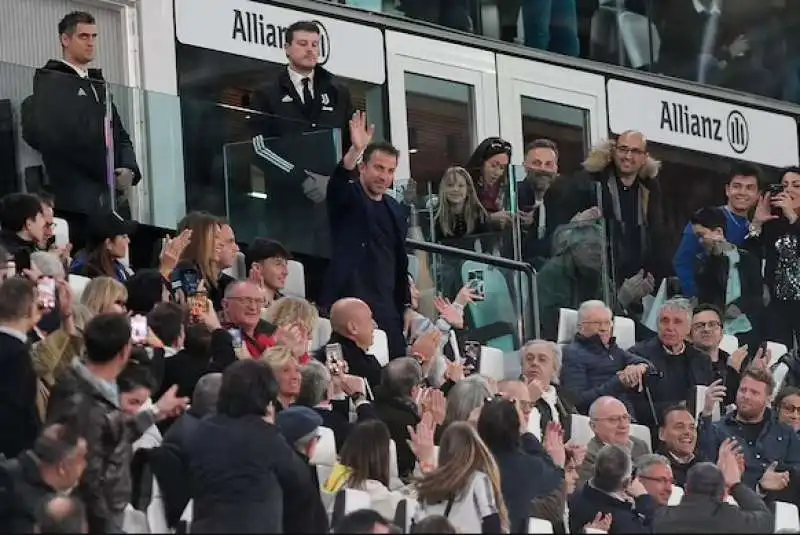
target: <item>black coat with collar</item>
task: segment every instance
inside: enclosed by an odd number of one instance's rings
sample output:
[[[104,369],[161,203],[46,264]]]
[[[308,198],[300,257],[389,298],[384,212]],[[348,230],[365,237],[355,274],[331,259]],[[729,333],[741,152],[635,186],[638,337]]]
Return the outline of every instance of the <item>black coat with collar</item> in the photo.
[[[0,453],[9,458],[15,457],[24,450],[32,446],[40,430],[40,418],[36,408],[37,378],[27,343],[9,334],[0,333],[0,393]]]
[[[570,533],[582,533],[585,525],[593,520],[597,513],[612,514],[612,523],[608,533],[613,534],[629,533],[634,534],[652,532],[651,525],[657,506],[653,498],[647,494],[637,497],[634,504],[620,500],[595,488],[588,481],[569,498],[569,519]]]
[[[36,460],[31,451],[25,451],[18,457],[14,459],[4,459],[0,456],[0,474],[4,481],[1,485],[9,485],[11,492],[7,495],[0,489],[0,524],[7,533],[33,533],[36,525],[41,521],[45,506],[50,499],[57,496],[57,491],[48,485],[41,477]]]
[[[15,232],[8,230],[0,230],[0,245],[13,257],[17,273],[22,273],[23,269],[29,269],[31,266],[30,258],[32,254],[38,250],[36,243],[22,239]]]
[[[342,348],[343,357],[348,366],[349,374],[366,379],[370,387],[374,391],[380,385],[382,368],[375,356],[367,353],[360,348],[351,340],[346,338],[338,333],[334,332],[326,345],[329,344],[339,343]],[[324,364],[326,362],[325,345],[314,354],[315,358]]]
[[[410,438],[408,427],[415,428],[420,420],[418,409],[412,399],[394,395],[382,387],[375,389],[375,409],[379,418],[386,424],[390,432],[391,439],[395,441],[397,456],[398,473],[401,478],[410,477],[416,463],[416,457],[407,443]]]

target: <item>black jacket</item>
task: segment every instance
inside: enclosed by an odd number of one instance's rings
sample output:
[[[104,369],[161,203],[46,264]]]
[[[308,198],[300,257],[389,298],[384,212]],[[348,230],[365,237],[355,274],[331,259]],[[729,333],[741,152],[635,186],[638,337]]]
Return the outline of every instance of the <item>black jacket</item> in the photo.
[[[651,525],[656,508],[656,504],[653,498],[646,494],[639,497],[635,500],[635,504],[620,500],[593,487],[588,481],[584,486],[576,491],[569,500],[569,519],[570,533],[583,533],[583,527],[594,519],[597,513],[612,513],[612,523],[608,534],[614,534],[628,533],[635,534],[652,532]]]
[[[716,501],[708,496],[688,494],[684,496],[680,504],[670,507],[661,507],[656,511],[652,529],[656,533],[717,533],[721,534],[736,533],[762,534],[773,533],[774,525],[774,516],[761,498],[752,490],[740,483],[733,486],[730,491],[731,496],[737,501],[737,506]]]
[[[374,406],[370,403],[363,403],[358,406],[356,410],[357,419],[355,423],[350,422],[349,417],[349,400],[342,401],[333,401],[330,408],[316,407],[313,408],[321,417],[323,421],[322,426],[333,430],[336,447],[336,451],[340,451],[350,432],[354,425],[368,420],[377,418]]]
[[[696,260],[695,273],[698,302],[713,304],[721,311],[726,312],[726,298],[729,268],[729,258],[724,255],[704,255]],[[754,328],[757,326],[763,304],[763,293],[760,258],[749,251],[743,249],[739,249],[740,258],[738,266],[741,292],[741,296],[733,303],[741,312],[747,316]]]
[[[27,343],[9,334],[0,333],[0,403],[0,453],[9,458],[17,457],[23,450],[31,447],[38,435],[41,422],[36,408],[37,378]]]
[[[108,194],[104,125],[106,94],[106,88],[101,69],[89,69],[87,78],[79,77],[73,68],[60,60],[51,60],[34,75],[32,100],[27,103],[29,115],[23,118],[23,134],[27,142],[41,153],[48,176],[50,188],[60,209],[88,213],[110,206]],[[131,140],[123,125],[116,108],[112,103],[112,126],[114,142],[114,168],[130,168],[135,174],[134,183],[139,183],[141,176]]]
[[[289,495],[284,494],[284,533],[328,533],[330,529],[327,513],[321,499],[318,480],[316,476],[316,467],[310,465],[307,457],[295,451],[295,456],[298,466],[302,464],[310,474],[305,486]]]
[[[660,423],[662,411],[671,405],[685,401],[692,410],[696,403],[696,385],[709,385],[715,380],[715,374],[712,368],[710,358],[704,353],[688,344],[683,355],[671,355],[667,354],[659,338],[657,337],[634,345],[629,351],[648,360],[659,371],[658,376],[648,376],[647,385],[651,394],[657,417]],[[645,395],[641,392],[633,398],[637,422],[654,428],[653,414]],[[686,366],[685,372],[679,367]],[[685,376],[686,382],[682,381]]]
[[[412,474],[417,459],[408,444],[410,438],[408,427],[415,428],[421,419],[416,404],[409,398],[401,398],[393,396],[381,386],[374,390],[376,399],[374,403],[379,419],[386,424],[395,443],[397,454],[398,473],[402,479]]]
[[[382,368],[375,356],[365,352],[352,341],[334,332],[327,344],[337,343],[341,344],[344,359],[348,366],[350,375],[358,376],[366,379],[370,387],[374,391],[380,385]],[[314,354],[316,359],[326,364],[325,345]]]
[[[35,525],[41,521],[45,506],[49,500],[57,495],[57,491],[44,482],[38,469],[37,462],[30,451],[25,451],[16,459],[4,459],[0,456],[0,474],[3,482],[0,482],[0,513],[0,528],[7,533],[33,533]],[[2,487],[7,489],[7,494],[3,492]]]
[[[309,486],[313,485],[309,471],[285,441],[275,426],[254,415],[233,418],[218,414],[201,421],[187,449],[188,465],[191,473],[193,494],[193,522],[191,528],[193,533],[281,533],[285,530],[283,514],[285,497],[307,492]]]
[[[36,243],[25,240],[21,238],[15,233],[9,230],[0,230],[0,245],[13,257],[17,273],[22,273],[24,269],[28,269],[31,267],[30,258],[32,253],[38,250]]]

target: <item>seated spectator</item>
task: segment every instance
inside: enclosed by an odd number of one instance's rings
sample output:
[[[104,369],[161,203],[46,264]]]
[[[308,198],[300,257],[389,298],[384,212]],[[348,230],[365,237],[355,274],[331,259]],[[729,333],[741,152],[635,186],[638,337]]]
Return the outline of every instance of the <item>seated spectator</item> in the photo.
[[[272,335],[275,331],[274,326],[260,319],[260,313],[264,300],[258,287],[250,281],[238,281],[228,286],[222,304],[225,321],[224,328],[229,329],[239,329],[241,336],[242,348],[233,348],[231,336],[228,334],[228,342],[230,346],[226,355],[222,355],[219,351],[215,351],[214,356],[215,360],[224,361],[226,366],[235,356],[230,349],[237,349],[253,358],[261,358],[267,349],[274,346],[276,341]]]
[[[636,421],[655,430],[664,408],[677,403],[685,402],[694,407],[696,385],[710,385],[714,380],[714,374],[709,357],[699,350],[686,343],[690,332],[692,319],[692,308],[690,302],[683,298],[673,298],[663,303],[658,313],[658,337],[636,344],[630,351],[648,360],[658,371],[658,378],[648,374],[646,384],[643,377],[641,386],[649,388],[649,397],[641,393],[635,398]]]
[[[128,296],[127,291],[125,286],[114,278],[101,276],[93,279],[87,284],[81,296],[80,302],[88,308],[92,316],[100,314],[111,313],[122,313],[126,312],[126,304]]]
[[[551,424],[544,440],[544,448],[525,428],[514,405],[510,400],[499,398],[490,398],[482,408],[477,427],[480,436],[494,457],[499,469],[503,498],[507,506],[511,533],[527,532],[527,524],[530,517],[540,518],[558,525],[562,525],[565,502],[565,486],[563,470],[566,456],[562,437],[557,426]]]
[[[291,254],[283,245],[276,241],[264,238],[256,238],[247,249],[246,256],[246,263],[248,275],[248,279],[258,284],[264,294],[267,306],[283,296],[281,292],[285,286],[288,275],[288,262],[291,258]]]
[[[185,451],[187,445],[196,430],[200,420],[207,416],[215,414],[223,375],[219,373],[208,373],[200,378],[193,391],[191,404],[185,413],[178,418],[168,429],[163,438],[163,444],[176,444],[181,451]]]
[[[340,534],[387,534],[392,533],[391,528],[392,524],[388,521],[379,513],[371,509],[360,509],[350,513],[340,520],[333,529],[333,533]]]
[[[611,310],[601,301],[585,301],[578,310],[578,332],[572,342],[564,348],[563,365],[561,372],[561,388],[574,400],[578,412],[585,415],[593,402],[602,396],[615,396],[628,406],[628,413],[633,413],[632,395],[635,387],[642,382],[650,367],[650,362],[619,347],[612,336],[613,321]]]
[[[301,383],[300,364],[289,347],[282,345],[278,345],[269,349],[264,353],[263,361],[271,367],[276,379],[278,386],[278,390],[277,399],[275,403],[275,411],[278,413],[289,406],[293,405],[300,392]]]
[[[599,453],[607,444],[615,445],[625,449],[634,463],[643,455],[650,453],[650,449],[646,443],[630,434],[631,418],[624,404],[617,399],[609,396],[604,396],[596,400],[589,409],[590,425],[594,435],[588,443],[586,455],[579,469],[580,480],[579,481],[579,488],[592,476]]]
[[[374,406],[379,418],[386,424],[396,445],[398,468],[400,478],[406,478],[412,473],[415,463],[415,456],[408,444],[410,437],[408,428],[415,428],[420,421],[420,413],[419,408],[415,400],[418,387],[423,380],[422,369],[419,363],[411,357],[403,357],[390,361],[382,371],[382,380],[378,388],[374,389],[375,397]]]
[[[715,459],[723,441],[728,438],[735,438],[741,447],[745,460],[742,482],[752,489],[760,490],[769,501],[782,499],[794,503],[798,500],[797,484],[797,474],[800,467],[800,440],[792,428],[779,422],[777,416],[768,406],[774,388],[771,372],[759,367],[750,367],[742,373],[740,384],[736,396],[736,409],[715,422],[710,421],[714,402],[719,402],[725,392],[711,386],[707,392],[698,430],[698,446],[706,459]]]
[[[656,512],[652,529],[656,533],[679,533],[684,532],[768,534],[774,532],[773,514],[757,494],[741,482],[742,475],[735,455],[730,447],[726,453],[720,453],[720,459],[717,466],[707,462],[699,463],[688,471],[684,496],[679,505],[661,508]],[[737,506],[725,502],[725,497],[730,494],[736,501]]]
[[[283,533],[282,508],[283,496],[304,495],[313,484],[308,468],[295,454],[280,434],[274,423],[278,386],[271,368],[263,362],[247,359],[232,363],[224,372],[217,405],[217,413],[201,420],[186,450],[186,456],[191,475],[194,502],[192,532],[199,533],[229,532],[250,533]]]
[[[124,412],[131,416],[135,416],[138,412],[148,409],[152,404],[150,398],[155,389],[155,380],[147,367],[130,361],[117,379],[120,406]],[[134,452],[140,449],[148,449],[158,447],[162,442],[162,434],[154,424],[147,428],[132,446]]]
[[[0,473],[5,481],[10,481],[13,491],[8,495],[3,493],[4,503],[0,510],[0,524],[10,533],[33,533],[35,525],[41,522],[41,513],[48,501],[62,493],[69,492],[79,481],[86,465],[87,443],[65,424],[53,424],[46,427],[33,444],[32,448],[23,452],[15,459],[5,459],[0,455]]]
[[[763,308],[763,293],[760,258],[753,254],[725,240],[725,229],[729,222],[726,210],[719,208],[704,208],[697,211],[690,220],[695,234],[698,238],[705,253],[696,260],[694,272],[697,289],[698,302],[714,304],[722,313],[723,328],[724,334],[736,335],[741,338],[759,338],[756,327]]]
[[[669,460],[672,472],[674,484],[680,487],[684,487],[688,470],[702,460],[696,448],[697,444],[697,432],[695,420],[691,412],[683,405],[674,405],[664,410],[659,431],[659,437],[660,445],[657,451]]]
[[[749,346],[745,345],[737,349],[733,354],[729,354],[719,347],[723,336],[723,328],[721,314],[714,305],[701,304],[694,308],[690,339],[693,346],[707,354],[710,358],[715,378],[722,379],[722,383],[726,388],[727,394],[723,404],[727,406],[734,403],[735,394],[739,383],[739,375],[744,364],[747,359]]]
[[[329,493],[335,493],[344,488],[358,489],[369,494],[371,501],[371,508],[378,512],[386,519],[394,518],[398,503],[407,497],[401,492],[392,489],[390,467],[390,435],[387,425],[377,419],[358,424],[353,428],[340,453],[339,465],[335,467],[323,490]]]
[[[419,507],[415,516],[415,522],[430,515],[442,515],[447,517],[459,533],[506,533],[511,527],[508,511],[504,502],[499,469],[491,453],[474,428],[465,422],[458,422],[449,426],[442,436],[438,458],[438,466],[424,474],[415,487]]]
[[[547,209],[554,206],[545,206],[544,197],[553,182],[558,176],[558,163],[559,155],[558,148],[554,142],[548,139],[537,139],[525,145],[525,153],[524,164],[526,171],[525,179],[517,185],[517,201],[520,219],[522,235],[521,240],[522,258],[536,267],[540,269],[544,261],[552,255],[552,229],[548,229],[547,224],[548,218]]]
[[[86,502],[90,531],[96,532],[121,529],[124,511],[130,498],[131,481],[130,466],[133,442],[157,420],[175,416],[184,410],[188,399],[176,397],[173,388],[160,398],[151,408],[137,412],[135,416],[125,415],[121,409],[116,380],[127,364],[131,351],[131,329],[129,319],[123,314],[101,314],[93,318],[85,328],[84,337],[86,350],[84,360],[75,360],[57,381],[52,391],[48,407],[48,421],[59,422],[69,415],[80,414],[76,431],[87,440],[89,449],[88,464],[78,489],[79,496]]]
[[[58,496],[51,499],[45,506],[42,518],[37,525],[39,533],[61,534],[89,533],[88,524],[86,514],[86,508],[81,500],[73,497]]]
[[[658,454],[646,454],[637,459],[634,465],[636,476],[659,507],[666,506],[672,493],[673,485],[673,474],[670,462],[666,457]]]
[[[44,217],[42,204],[40,199],[34,195],[23,193],[13,193],[0,198],[0,244],[13,258],[16,272],[20,274],[31,267],[30,255],[38,249],[38,243],[43,240],[46,230],[46,221]]]
[[[452,424],[459,421],[477,423],[480,410],[485,400],[491,397],[493,393],[485,377],[478,375],[471,375],[459,381],[449,390],[446,401],[445,412],[442,424],[437,427],[434,437],[435,443],[439,445],[443,432]]]
[[[374,323],[372,313],[368,305],[359,299],[351,298],[337,300],[330,308],[330,319],[333,332],[327,344],[341,344],[343,356],[350,374],[361,377],[367,380],[371,388],[375,389],[381,382],[381,365],[377,360],[374,355],[367,353],[373,343]],[[325,346],[314,355],[321,362],[326,362]]]
[[[530,420],[525,420],[525,424],[538,439],[544,436],[544,432],[549,422],[555,422],[561,424],[566,442],[570,439],[571,416],[576,410],[563,391],[558,386],[561,368],[562,356],[561,348],[557,344],[544,340],[533,340],[525,344],[520,350],[521,360],[521,378],[525,383],[532,405]]]
[[[629,451],[620,445],[609,444],[602,447],[596,454],[596,460],[591,472],[591,479],[582,486],[569,500],[569,521],[570,533],[582,533],[584,527],[599,515],[611,515],[612,521],[608,533],[645,533],[651,531],[650,527],[657,505],[640,480],[632,477],[632,463]]]
[[[137,225],[135,221],[127,221],[114,211],[91,218],[88,227],[86,248],[78,253],[70,266],[70,273],[91,278],[102,276],[125,282],[131,274],[121,260],[128,257],[130,240],[129,236],[133,234]]]
[[[170,282],[157,269],[143,269],[137,271],[135,274],[125,281],[127,292],[126,308],[134,315],[147,315],[158,303],[165,302],[169,302],[172,298],[172,291]]]
[[[779,422],[788,425],[797,433],[800,429],[800,388],[788,386],[790,387],[783,387],[774,398],[773,408],[777,413]]]
[[[721,211],[724,217],[721,227],[726,241],[738,247],[742,246],[748,231],[749,224],[748,213],[755,205],[759,197],[762,173],[758,166],[748,163],[738,163],[733,165],[725,189],[727,204],[716,209]],[[684,229],[681,242],[674,256],[673,264],[681,285],[683,295],[687,297],[697,297],[697,287],[695,283],[695,266],[698,258],[706,256],[708,253],[701,244],[701,235],[696,232],[694,223],[690,221]]]
[[[297,297],[281,297],[270,304],[267,308],[262,311],[262,319],[277,328],[291,329],[296,336],[298,358],[301,364],[305,365],[310,359],[307,350],[313,338],[319,316],[316,307],[305,299]]]
[[[37,409],[37,376],[28,345],[27,333],[37,324],[42,316],[36,284],[27,278],[13,277],[0,284],[0,368],[2,372],[0,380],[0,454],[12,459],[26,449],[31,447],[39,433],[41,421]]]
[[[284,495],[283,499],[284,507],[283,516],[285,533],[326,533],[329,528],[328,516],[322,503],[315,469],[309,465],[309,460],[312,456],[319,440],[319,428],[322,424],[322,419],[318,414],[308,407],[294,406],[281,411],[276,417],[276,424],[286,441],[293,449],[295,454],[306,466],[314,482],[313,486],[307,487],[308,493],[304,495]]]
[[[295,404],[312,408],[321,416],[323,426],[333,431],[337,451],[340,451],[350,432],[353,425],[350,421],[349,407],[352,401],[356,412],[356,424],[377,417],[373,405],[367,400],[365,396],[363,379],[352,375],[338,374],[332,375],[326,366],[315,359],[300,369],[302,378],[300,391]],[[345,397],[340,398],[340,394]]]

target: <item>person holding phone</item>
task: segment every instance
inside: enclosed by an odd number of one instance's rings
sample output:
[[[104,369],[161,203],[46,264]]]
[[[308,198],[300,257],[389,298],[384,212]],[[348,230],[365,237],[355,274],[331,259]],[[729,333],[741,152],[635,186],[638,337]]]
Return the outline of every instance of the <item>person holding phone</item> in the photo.
[[[782,343],[791,348],[795,346],[794,338],[800,334],[800,167],[791,167],[784,169],[780,183],[770,187],[758,202],[744,247],[755,254],[764,261],[764,280],[771,295],[764,323],[764,339]]]

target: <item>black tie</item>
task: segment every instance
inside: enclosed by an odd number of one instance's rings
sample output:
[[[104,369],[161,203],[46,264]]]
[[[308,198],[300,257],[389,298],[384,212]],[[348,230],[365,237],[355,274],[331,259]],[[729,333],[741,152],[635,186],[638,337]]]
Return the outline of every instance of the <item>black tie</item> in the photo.
[[[310,86],[310,78],[306,77],[302,79],[303,91],[303,102],[306,110],[306,114],[310,116],[313,105],[313,97],[311,93]]]

